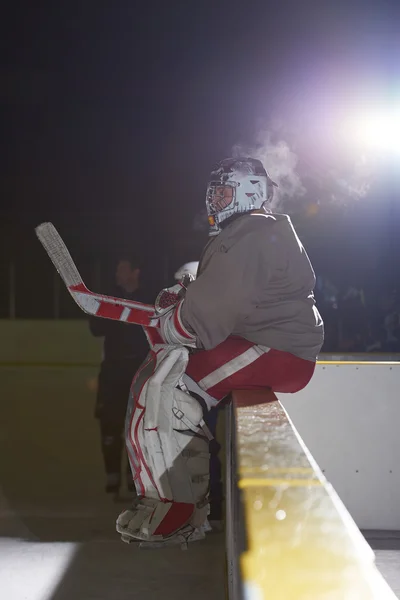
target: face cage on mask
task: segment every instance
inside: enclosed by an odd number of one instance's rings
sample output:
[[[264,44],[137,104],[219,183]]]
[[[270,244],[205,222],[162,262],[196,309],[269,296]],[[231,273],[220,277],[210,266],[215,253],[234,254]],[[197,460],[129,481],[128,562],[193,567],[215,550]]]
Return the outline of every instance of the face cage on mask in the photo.
[[[235,202],[236,198],[236,189],[237,185],[233,182],[223,183],[216,181],[211,181],[208,186],[206,197],[207,211],[209,216],[213,216],[233,206]],[[221,195],[217,196],[216,193],[217,188],[230,188],[232,191],[232,195],[231,199],[225,199],[225,197]],[[216,198],[220,198],[220,200],[216,200]]]

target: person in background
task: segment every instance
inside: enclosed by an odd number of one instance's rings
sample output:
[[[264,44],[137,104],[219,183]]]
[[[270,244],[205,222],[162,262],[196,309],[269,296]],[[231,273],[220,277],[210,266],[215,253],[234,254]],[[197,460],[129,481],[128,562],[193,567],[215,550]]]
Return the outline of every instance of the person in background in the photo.
[[[98,378],[98,387],[95,411],[95,416],[99,421],[101,437],[101,447],[106,475],[106,482],[105,491],[118,497],[122,483],[122,468],[124,443],[123,439],[125,418],[131,383],[137,370],[145,358],[149,349],[146,337],[142,327],[115,321],[90,317],[89,324],[91,333],[97,337],[104,337],[103,357]],[[111,295],[141,302],[146,302],[140,284],[140,271],[139,264],[135,259],[123,257],[118,262],[115,275],[115,287],[109,291]],[[127,469],[127,486],[130,491],[135,490],[128,462]]]

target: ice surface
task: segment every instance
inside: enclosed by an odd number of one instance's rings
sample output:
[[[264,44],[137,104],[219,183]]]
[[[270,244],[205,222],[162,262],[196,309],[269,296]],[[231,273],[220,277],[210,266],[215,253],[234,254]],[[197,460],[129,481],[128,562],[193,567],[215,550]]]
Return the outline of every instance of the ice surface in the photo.
[[[0,423],[0,600],[189,600],[224,600],[224,534],[210,534],[204,541],[193,543],[185,553],[176,547],[163,550],[139,550],[138,546],[122,543],[115,531],[115,521],[118,515],[130,502],[117,504],[103,492],[104,480],[99,440],[98,422],[93,417],[94,395],[86,383],[96,375],[96,369],[0,369],[0,392],[2,414]]]

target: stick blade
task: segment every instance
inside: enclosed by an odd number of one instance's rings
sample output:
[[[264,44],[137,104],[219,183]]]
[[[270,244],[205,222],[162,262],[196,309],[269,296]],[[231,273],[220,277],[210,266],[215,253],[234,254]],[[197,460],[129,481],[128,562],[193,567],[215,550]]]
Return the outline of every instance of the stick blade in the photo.
[[[82,278],[66,246],[58,232],[52,223],[47,222],[41,224],[35,228],[35,232],[38,238],[67,287],[75,286],[83,283]]]

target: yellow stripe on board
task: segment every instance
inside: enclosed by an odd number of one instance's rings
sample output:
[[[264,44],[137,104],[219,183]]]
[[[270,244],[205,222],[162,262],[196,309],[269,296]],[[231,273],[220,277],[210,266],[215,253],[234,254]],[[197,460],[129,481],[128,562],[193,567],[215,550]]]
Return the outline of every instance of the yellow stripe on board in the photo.
[[[315,473],[312,468],[299,467],[295,467],[277,468],[267,466],[265,467],[247,467],[240,469],[240,475],[248,473],[263,473],[267,474],[276,473],[301,474],[306,475]]]
[[[239,480],[238,485],[240,489],[257,486],[260,487],[276,487],[280,486],[293,487],[301,487],[318,486],[323,485],[322,482],[317,479],[302,479],[280,478],[267,478],[263,479],[259,478],[244,478]]]

